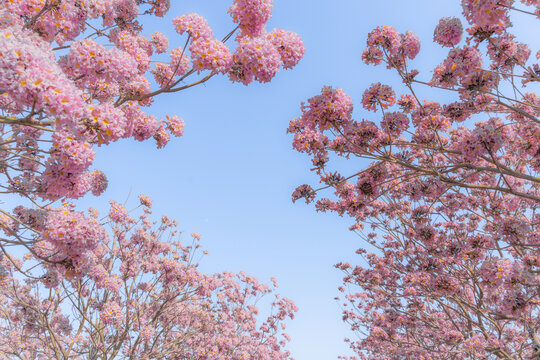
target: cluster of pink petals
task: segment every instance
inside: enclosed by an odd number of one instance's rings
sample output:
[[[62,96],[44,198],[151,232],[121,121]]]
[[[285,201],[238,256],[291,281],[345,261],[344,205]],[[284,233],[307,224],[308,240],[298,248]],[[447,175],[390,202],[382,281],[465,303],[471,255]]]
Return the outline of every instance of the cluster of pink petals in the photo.
[[[232,5],[228,11],[233,18],[234,22],[238,23],[243,34],[252,37],[256,37],[262,35],[264,27],[271,16],[273,8],[273,0],[234,0]]]
[[[527,45],[516,41],[513,35],[506,33],[491,40],[487,46],[487,54],[492,62],[490,66],[491,69],[500,71],[506,73],[511,73],[516,65],[524,66],[529,58],[531,51]]]
[[[183,48],[175,48],[170,51],[170,63],[157,63],[155,67],[151,72],[153,75],[155,80],[159,85],[162,88],[172,85],[175,81],[177,77],[186,74],[190,70],[192,66],[191,61],[189,57]]]
[[[123,312],[117,302],[111,300],[105,303],[102,307],[100,314],[100,318],[104,324],[116,326],[120,324],[123,318]]]
[[[109,217],[110,219],[117,223],[124,225],[130,222],[131,220],[129,216],[129,214],[126,208],[120,204],[116,202],[111,200],[110,202],[111,208],[110,206]]]
[[[455,48],[451,49],[447,57],[442,64],[438,65],[434,70],[434,74],[431,83],[436,85],[440,85],[446,87],[451,87],[456,85],[467,76],[481,71],[483,62],[481,53],[477,48],[466,46],[462,48]]]
[[[402,35],[402,40],[401,47],[400,51],[402,52],[404,56],[412,60],[417,56],[420,50],[421,44],[420,46],[420,41],[417,35],[411,31],[407,31],[406,33]]]
[[[219,73],[227,73],[231,68],[233,63],[233,59],[229,49],[223,42],[215,39],[197,39],[191,43],[190,47],[191,55],[193,62],[194,68],[198,70],[210,70]]]
[[[90,178],[90,187],[93,195],[98,196],[102,194],[107,189],[108,185],[108,180],[106,176],[101,170],[97,169],[93,171],[92,172]]]
[[[229,74],[231,80],[241,82],[246,85],[255,80],[261,82],[268,82],[274,77],[282,63],[280,55],[275,46],[264,38],[243,38],[238,41],[237,48],[233,55],[233,59],[234,63]]]
[[[53,145],[51,149],[51,156],[47,161],[39,183],[38,187],[43,193],[39,195],[47,199],[54,199],[65,196],[76,198],[80,197],[90,191],[97,193],[102,193],[108,184],[100,171],[89,172],[88,167],[92,164],[95,154],[95,152],[90,144],[75,138],[73,134],[65,131],[58,131],[53,136]]]
[[[174,116],[167,116],[168,124],[167,126],[172,135],[179,137],[182,136],[184,132],[184,128],[185,124],[184,121],[177,116],[173,115]]]
[[[297,65],[305,53],[305,48],[299,34],[281,29],[275,29],[266,35],[267,37],[272,44],[276,47],[281,57],[284,69],[289,69]]]
[[[92,126],[90,128],[86,133],[86,135],[95,138],[99,144],[106,144],[112,141],[116,141],[125,135],[128,121],[123,111],[116,107],[112,103],[108,102],[109,103],[103,103],[98,106],[91,106],[89,109],[91,115],[90,116]]]
[[[368,47],[380,47],[385,50],[392,55],[397,53],[401,45],[401,37],[395,28],[391,26],[384,25],[379,27],[378,27],[368,34],[367,43]]]
[[[480,1],[476,0],[462,0],[463,13],[469,23],[480,26],[495,26],[500,28],[504,28],[511,25],[508,15],[508,7],[512,5],[513,0],[484,0]]]
[[[114,43],[120,50],[122,50],[131,56],[137,63],[137,68],[139,72],[144,73],[150,68],[151,62],[151,56],[154,50],[152,41],[141,34],[126,30],[123,30],[116,28],[110,31],[109,40]]]
[[[177,32],[181,35],[186,31],[194,40],[200,39],[205,40],[209,40],[213,38],[212,30],[205,19],[199,15],[195,13],[190,13],[177,17],[173,19],[173,24]]]
[[[156,16],[161,17],[162,17],[169,11],[171,4],[171,0],[149,0],[148,3],[152,5],[152,7],[149,12],[153,12]]]
[[[309,99],[307,104],[302,104],[302,122],[311,127],[319,127],[322,129],[330,128],[333,123],[347,121],[351,119],[353,108],[352,100],[350,96],[343,91],[343,89],[335,89],[327,86],[322,88],[321,93]]]
[[[18,221],[25,225],[37,230],[41,231],[47,219],[47,213],[45,210],[28,208],[20,205],[16,207],[13,211],[13,213],[16,217]],[[8,218],[5,215],[4,218]]]
[[[204,18],[197,14],[192,13],[183,15],[172,20],[179,35],[187,32],[191,41],[189,48],[190,56],[193,60],[193,70],[199,71],[208,70],[214,73],[228,73],[231,81],[236,82],[241,82],[246,85],[254,81],[269,82],[276,74],[281,66],[286,69],[294,67],[304,55],[305,49],[300,37],[294,33],[280,29],[276,29],[269,33],[265,33],[265,26],[271,15],[273,5],[271,0],[261,0],[253,1],[235,0],[229,11],[235,22],[239,23],[240,31],[236,38],[237,44],[235,51],[231,54],[229,48],[221,41],[214,38],[211,29]],[[156,80],[162,88],[170,84],[171,69],[159,64],[156,69],[152,71]],[[171,61],[170,67],[174,68],[175,62]]]
[[[454,142],[454,148],[460,151],[464,159],[468,161],[476,161],[480,156],[497,152],[501,147],[503,145],[506,133],[502,121],[498,118],[492,118],[485,122],[480,122],[476,123],[476,127],[471,131],[462,128],[455,134],[456,140],[458,137],[458,133],[461,140]]]
[[[378,106],[385,109],[395,104],[396,102],[396,95],[394,90],[390,86],[379,83],[373,83],[369,88],[364,91],[362,98],[362,103],[363,107],[367,110],[373,111],[377,111]]]
[[[395,137],[399,137],[403,131],[407,130],[409,126],[409,119],[407,115],[401,112],[386,112],[383,117],[383,119],[380,124],[382,129],[388,134]]]
[[[137,65],[137,61],[125,52],[116,48],[107,48],[91,39],[74,41],[71,45],[70,52],[59,62],[63,70],[73,78],[77,78],[81,77],[81,81],[77,82],[80,88],[86,86],[100,80],[102,80],[108,83],[117,83],[121,84],[138,73]]]
[[[65,208],[50,212],[41,232],[41,236],[44,241],[51,246],[52,256],[63,264],[67,270],[71,270],[77,273],[85,273],[91,264],[92,253],[101,242],[107,240],[108,236],[104,229],[95,218],[87,218],[81,213]]]
[[[158,84],[161,89],[171,84],[175,79],[174,70],[172,65],[163,63],[157,63],[154,69],[150,70],[154,78],[154,81]],[[188,63],[190,61],[186,59]]]
[[[2,42],[0,50],[3,55],[0,59],[0,67],[2,71],[0,75],[0,86],[14,103],[10,106],[14,108],[34,107],[45,109],[47,115],[55,117],[60,125],[72,125],[84,115],[84,103],[82,93],[66,76],[56,62],[50,45],[28,31],[16,28],[0,30]]]
[[[95,152],[90,144],[82,142],[78,139],[74,139],[71,134],[63,131],[54,133],[52,139],[51,160],[55,161],[61,165],[64,171],[69,172],[79,172],[87,168],[94,161]]]
[[[156,144],[158,149],[162,148],[169,142],[170,138],[170,132],[166,130],[168,129],[162,124],[164,123],[160,123],[160,124],[153,136],[156,141]]]
[[[440,19],[438,24],[435,29],[434,32],[433,40],[437,43],[443,46],[450,47],[456,46],[461,40],[463,31],[463,27],[460,20],[455,17],[448,17]]]
[[[154,32],[156,33],[151,34],[151,42],[154,47],[156,52],[159,53],[163,53],[167,51],[168,50],[169,42],[166,36],[163,34],[159,32]]]
[[[388,67],[403,68],[407,63],[407,59],[413,60],[418,54],[420,50],[421,44],[417,35],[410,31],[403,34],[398,33],[394,27],[385,25],[376,28],[368,34],[367,43],[367,47],[362,54],[362,58],[365,63],[377,65],[381,63],[386,56]]]

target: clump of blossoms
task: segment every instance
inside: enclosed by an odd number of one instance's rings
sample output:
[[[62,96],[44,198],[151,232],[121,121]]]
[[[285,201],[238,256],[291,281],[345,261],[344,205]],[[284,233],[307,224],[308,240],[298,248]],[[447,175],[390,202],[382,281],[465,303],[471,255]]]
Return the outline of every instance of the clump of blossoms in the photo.
[[[314,202],[317,211],[332,211],[353,219],[352,228],[374,250],[358,249],[359,265],[341,262],[335,266],[344,272],[343,300],[344,308],[343,318],[359,336],[357,340],[346,340],[360,359],[540,359],[540,229],[540,100],[532,85],[539,80],[537,59],[529,59],[531,49],[508,32],[513,9],[536,15],[540,4],[536,1],[521,1],[531,10],[512,1],[474,1],[462,0],[463,12],[470,25],[462,45],[463,27],[457,17],[442,18],[434,31],[434,42],[450,48],[446,57],[425,79],[420,79],[421,72],[409,66],[420,48],[417,36],[409,32],[401,34],[392,26],[380,26],[369,33],[362,59],[368,65],[386,65],[401,77],[404,86],[396,87],[375,83],[365,90],[361,99],[363,119],[355,120],[352,115],[352,99],[342,90],[325,86],[322,92],[301,105],[301,115],[290,122],[288,131],[294,135],[293,148],[311,156],[314,172],[320,177],[320,187],[303,184],[292,193],[293,201]],[[418,85],[450,93],[447,104],[419,98]],[[333,162],[337,156],[347,159],[366,159],[365,166],[355,170],[340,171]]]
[[[121,353],[127,356],[147,359],[162,356],[185,358],[205,357],[232,360],[256,356],[261,360],[291,359],[285,348],[289,336],[284,332],[286,319],[295,317],[296,306],[289,300],[274,293],[276,283],[271,287],[244,273],[203,274],[193,259],[198,257],[200,234],[194,233],[183,243],[175,221],[164,215],[159,221],[152,220],[151,199],[141,195],[139,212],[128,212],[118,203],[112,201],[108,216],[97,222],[98,214],[94,209],[88,216],[77,212],[67,204],[61,209],[48,212],[44,221],[39,214],[21,208],[17,211],[23,225],[42,229],[34,237],[43,239],[29,249],[30,253],[21,259],[8,255],[0,257],[0,320],[0,353],[20,357],[30,352],[38,353],[44,358],[53,358],[59,353],[68,358],[90,353],[99,358],[114,357]],[[268,312],[255,306],[261,297],[272,297]],[[54,254],[41,268],[36,268],[34,260],[40,260],[48,250]]]
[[[452,47],[458,44],[462,40],[463,27],[460,20],[454,17],[440,19],[439,23],[436,27],[434,31],[434,36],[433,40],[439,44],[448,47]]]
[[[274,46],[277,49],[283,63],[283,67],[287,69],[292,68],[299,62],[305,53],[305,49],[301,40],[298,34],[280,29],[275,29],[269,33],[268,32],[267,38]]]
[[[228,11],[232,16],[234,21],[239,24],[242,34],[252,37],[256,37],[263,34],[266,23],[271,17],[273,6],[273,0],[235,0]]]
[[[274,77],[282,63],[280,55],[276,47],[271,42],[264,38],[246,38],[241,40],[239,45],[233,56],[233,60],[234,64],[230,73],[231,80],[236,81],[240,81],[246,85],[255,80],[262,82],[268,82]]]
[[[38,245],[36,251],[40,256],[54,262],[63,264],[66,270],[71,272],[72,275],[85,273],[95,260],[95,255],[94,251],[99,250],[99,245],[107,241],[107,234],[96,218],[91,217],[87,218],[81,213],[68,208],[64,208],[53,211],[49,211],[46,221],[41,230],[40,237],[43,241]]]

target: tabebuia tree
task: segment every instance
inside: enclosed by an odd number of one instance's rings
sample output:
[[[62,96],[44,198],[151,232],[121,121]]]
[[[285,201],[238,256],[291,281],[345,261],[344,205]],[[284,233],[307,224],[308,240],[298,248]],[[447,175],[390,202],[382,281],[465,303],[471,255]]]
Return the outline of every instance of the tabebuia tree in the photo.
[[[24,214],[22,223],[40,231],[34,251],[50,260],[39,268],[35,267],[35,258],[29,255],[21,259],[4,256],[0,276],[0,359],[278,359],[289,359],[288,352],[282,350],[289,336],[283,332],[283,320],[294,315],[297,307],[289,300],[275,295],[270,312],[262,319],[258,319],[257,300],[272,292],[272,288],[243,273],[237,275],[227,272],[211,275],[202,274],[197,267],[197,262],[200,234],[191,234],[193,241],[188,245],[180,242],[176,222],[164,216],[158,221],[151,221],[151,200],[145,196],[140,196],[142,210],[136,218],[120,204],[112,202],[106,220],[109,232],[100,224],[98,212],[92,209],[86,214],[75,211],[69,204],[48,213],[44,219],[30,213]]]
[[[290,357],[284,348],[286,337],[281,320],[292,315],[295,308],[289,300],[277,298],[267,320],[257,318],[256,300],[272,290],[249,276],[228,274],[206,275],[199,272],[193,253],[195,249],[180,242],[172,221],[166,218],[155,224],[146,215],[135,221],[120,204],[113,203],[108,217],[100,218],[94,210],[83,212],[69,202],[90,192],[100,196],[107,186],[106,174],[92,167],[98,146],[104,151],[106,146],[121,139],[155,140],[158,148],[165,146],[172,136],[182,137],[185,123],[175,114],[159,120],[148,111],[155,96],[183,91],[217,76],[227,76],[233,83],[269,82],[281,68],[289,69],[295,66],[305,53],[299,35],[282,29],[265,30],[273,8],[272,0],[234,0],[228,11],[234,22],[230,32],[218,38],[202,16],[191,12],[174,18],[172,26],[178,35],[168,38],[161,32],[146,32],[145,24],[148,17],[163,17],[170,9],[169,0],[1,0],[0,8],[0,187],[13,209],[3,206],[0,210],[0,359],[134,358],[149,359],[284,359]],[[143,197],[142,203],[148,213],[149,200]]]
[[[420,39],[410,31],[401,33],[391,26],[380,26],[369,33],[363,59],[366,64],[385,65],[402,79],[403,85],[399,88],[375,82],[363,92],[361,119],[352,119],[353,101],[343,90],[327,87],[303,104],[301,116],[291,121],[288,131],[294,135],[293,148],[312,157],[314,172],[320,176],[320,187],[302,185],[293,192],[293,200],[304,198],[308,203],[314,201],[317,211],[332,211],[355,219],[352,228],[369,244],[356,252],[363,258],[358,264],[340,263],[335,266],[344,271],[344,320],[349,323],[357,338],[347,341],[360,359],[540,359],[540,213],[540,99],[536,92],[540,78],[538,49],[531,49],[512,33],[511,16],[515,10],[530,15],[533,22],[540,16],[540,1],[483,0],[462,0],[462,7],[467,26],[457,17],[442,18],[434,30],[433,41],[448,49],[448,54],[432,72],[414,69],[412,60],[420,53]],[[418,98],[422,87],[430,87],[440,100]],[[332,165],[338,156],[347,159],[347,172]]]

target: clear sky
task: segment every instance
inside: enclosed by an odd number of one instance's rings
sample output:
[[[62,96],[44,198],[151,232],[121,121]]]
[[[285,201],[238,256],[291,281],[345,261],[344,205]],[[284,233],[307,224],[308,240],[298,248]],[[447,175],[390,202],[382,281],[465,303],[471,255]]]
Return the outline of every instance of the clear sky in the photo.
[[[297,360],[336,359],[338,355],[351,355],[342,339],[354,336],[342,321],[339,303],[334,300],[343,275],[332,266],[339,261],[359,262],[353,252],[364,244],[348,228],[353,220],[332,214],[318,214],[311,205],[291,202],[291,194],[296,186],[306,183],[316,184],[317,179],[310,173],[311,161],[291,148],[292,137],[285,132],[289,121],[300,114],[300,102],[318,93],[323,85],[341,87],[352,96],[356,106],[355,117],[378,121],[375,115],[362,112],[359,104],[364,89],[374,82],[396,84],[396,74],[381,67],[368,67],[360,61],[368,32],[379,25],[394,25],[399,32],[410,30],[418,34],[422,43],[422,51],[412,65],[421,70],[420,77],[431,79],[430,69],[443,60],[446,51],[431,43],[433,30],[442,16],[460,15],[459,1],[440,0],[380,1],[354,0],[274,0],[274,13],[267,30],[279,27],[299,33],[307,49],[305,57],[295,69],[280,72],[271,84],[234,85],[224,77],[212,79],[204,85],[183,92],[158,97],[149,112],[159,117],[175,113],[186,121],[185,136],[172,141],[165,149],[157,150],[153,142],[122,141],[99,151],[95,165],[109,176],[109,188],[101,198],[87,197],[79,204],[101,208],[109,198],[123,202],[131,191],[131,204],[137,204],[136,195],[143,193],[153,198],[155,215],[166,214],[178,220],[183,231],[202,233],[202,246],[210,252],[201,265],[206,272],[242,270],[268,283],[270,276],[278,278],[280,295],[293,299],[300,309],[295,320],[289,322],[287,331],[292,338],[289,348]],[[226,11],[231,1],[172,0],[173,6],[166,18],[144,24],[146,33],[158,31],[168,34],[174,46],[180,46],[183,39],[172,31],[171,18],[185,13],[197,12],[206,18],[219,38],[235,27]],[[426,98],[435,96],[430,89],[422,89],[419,96]],[[359,168],[365,164],[351,162],[346,166]]]

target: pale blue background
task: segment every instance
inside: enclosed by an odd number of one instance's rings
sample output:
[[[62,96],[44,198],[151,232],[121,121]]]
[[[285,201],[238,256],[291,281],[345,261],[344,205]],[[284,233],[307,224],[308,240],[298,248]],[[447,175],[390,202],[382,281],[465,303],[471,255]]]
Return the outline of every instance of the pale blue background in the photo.
[[[153,142],[123,141],[100,150],[95,165],[107,174],[110,182],[109,189],[101,198],[86,197],[80,205],[102,207],[109,198],[123,202],[131,191],[131,204],[137,203],[136,194],[145,193],[153,199],[156,215],[166,214],[179,220],[180,228],[188,233],[196,231],[202,234],[202,244],[211,254],[203,260],[202,268],[209,272],[242,270],[267,282],[272,275],[279,281],[279,293],[294,300],[300,309],[295,320],[289,323],[287,331],[292,338],[289,348],[297,360],[335,359],[339,355],[351,355],[342,339],[354,336],[342,321],[339,303],[334,300],[343,275],[332,266],[339,261],[359,262],[353,251],[363,245],[358,237],[347,230],[353,221],[333,214],[318,214],[311,205],[291,202],[291,194],[295,187],[304,183],[316,184],[317,178],[308,171],[312,167],[309,158],[292,150],[292,136],[285,133],[289,120],[300,115],[300,102],[318,93],[323,85],[341,87],[352,96],[356,106],[355,117],[377,120],[376,115],[362,111],[360,101],[363,90],[373,82],[398,84],[396,75],[382,67],[368,67],[360,61],[368,32],[380,24],[394,25],[400,33],[410,29],[420,36],[423,48],[413,66],[421,70],[420,78],[429,79],[431,69],[441,61],[447,51],[431,43],[433,30],[441,16],[460,15],[459,1],[399,0],[384,1],[340,0],[333,1],[275,0],[273,17],[267,28],[279,27],[300,33],[307,49],[305,58],[294,70],[281,71],[271,84],[253,84],[248,87],[231,83],[224,77],[211,79],[207,84],[183,92],[158,97],[150,112],[162,118],[165,114],[177,114],[186,121],[185,135],[158,151]],[[206,18],[219,38],[235,27],[227,13],[230,1],[173,0],[173,9],[165,19],[144,24],[147,32],[160,31],[168,34],[176,46],[182,45],[181,38],[172,31],[171,18],[189,12],[197,12]],[[418,91],[423,98],[442,98],[430,88]],[[365,165],[354,160],[345,165],[352,169]],[[530,43],[536,32],[529,32],[523,40]]]

